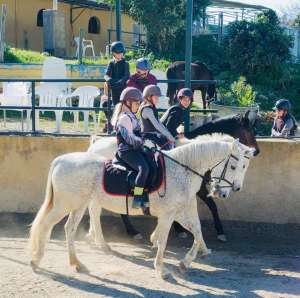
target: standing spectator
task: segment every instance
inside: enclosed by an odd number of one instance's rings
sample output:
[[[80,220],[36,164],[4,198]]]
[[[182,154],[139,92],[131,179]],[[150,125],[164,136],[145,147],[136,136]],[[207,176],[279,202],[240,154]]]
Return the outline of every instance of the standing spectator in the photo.
[[[157,84],[157,80],[155,76],[150,73],[151,67],[150,61],[145,58],[141,58],[136,61],[136,73],[131,76],[127,82],[127,86],[130,87],[134,87],[138,89],[142,92],[143,92],[144,88],[149,85],[155,85]]]
[[[108,106],[108,99],[109,91],[111,91],[112,101],[113,105],[115,106],[119,103],[120,99],[121,92],[126,88],[126,83],[130,75],[129,70],[129,64],[124,58],[125,48],[122,42],[117,41],[112,43],[111,49],[113,56],[113,60],[109,62],[104,78],[106,82],[105,81],[104,88],[104,95],[101,99],[103,103],[104,108]],[[102,131],[105,132],[112,130],[112,126],[109,122]],[[112,115],[108,115],[108,111],[105,112],[107,118]]]
[[[286,138],[294,135],[297,128],[297,123],[294,117],[290,113],[291,105],[289,100],[285,99],[281,99],[276,102],[276,103],[273,109],[274,110],[276,111],[276,115],[274,121],[271,134],[272,137],[281,137]]]

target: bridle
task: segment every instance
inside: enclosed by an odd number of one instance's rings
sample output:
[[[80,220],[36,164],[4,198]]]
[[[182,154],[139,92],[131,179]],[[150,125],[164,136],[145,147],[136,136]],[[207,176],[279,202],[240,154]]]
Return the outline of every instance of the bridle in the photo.
[[[222,181],[228,184],[229,185],[220,186],[219,184],[218,187],[219,189],[224,188],[229,188],[233,189],[233,183],[226,179],[226,173],[228,169],[229,162],[231,158],[236,159],[234,160],[239,161],[239,158],[232,154],[231,153],[225,164],[220,176],[218,177],[212,176],[214,177],[210,177],[210,179],[208,182],[208,183],[212,182],[213,179],[217,180],[218,184],[219,183]],[[219,165],[215,165],[210,171],[210,172],[217,166]],[[249,157],[244,155],[244,158],[249,159],[250,159]]]
[[[149,151],[149,149],[154,152],[158,152],[168,159],[184,168],[185,170],[190,172],[193,174],[198,176],[207,183],[211,183],[215,178],[219,183],[223,181],[229,185],[227,186],[217,186],[220,188],[233,188],[233,183],[226,179],[226,174],[228,167],[230,159],[232,158],[238,161],[239,161],[239,158],[232,154],[231,153],[227,160],[221,173],[220,177],[210,177],[209,181],[208,179],[207,181],[207,176],[201,174],[190,167],[176,160],[163,152],[156,147],[156,146],[152,148],[149,148],[145,146]],[[210,172],[222,163],[227,158],[224,158],[215,165],[210,169],[207,171]],[[251,159],[250,158],[245,156],[245,158]]]

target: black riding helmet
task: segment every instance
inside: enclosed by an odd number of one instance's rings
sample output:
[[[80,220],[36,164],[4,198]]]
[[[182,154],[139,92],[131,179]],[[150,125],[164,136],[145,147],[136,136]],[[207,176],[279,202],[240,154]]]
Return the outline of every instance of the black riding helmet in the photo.
[[[287,99],[280,99],[278,100],[277,100],[274,107],[273,106],[273,110],[288,110],[288,112],[291,108],[291,104],[289,100]]]
[[[111,44],[111,49],[112,53],[125,53],[125,49],[124,44],[120,41],[116,41]]]
[[[186,97],[184,96],[190,97],[191,100],[193,100],[193,93],[191,89],[187,88],[184,88],[180,89],[177,95],[177,98],[180,99],[182,97]]]

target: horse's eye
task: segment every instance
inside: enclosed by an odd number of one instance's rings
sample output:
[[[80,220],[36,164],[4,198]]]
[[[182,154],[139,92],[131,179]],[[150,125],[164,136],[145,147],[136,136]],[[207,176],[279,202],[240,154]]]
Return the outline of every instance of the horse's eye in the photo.
[[[236,170],[236,167],[232,165],[231,164],[231,169],[234,170]]]

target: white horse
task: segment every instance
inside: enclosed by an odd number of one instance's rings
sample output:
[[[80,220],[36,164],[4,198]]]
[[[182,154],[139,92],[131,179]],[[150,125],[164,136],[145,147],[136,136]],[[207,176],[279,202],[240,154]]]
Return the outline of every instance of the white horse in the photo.
[[[94,153],[112,160],[114,157],[117,150],[117,141],[115,136],[100,137],[93,135],[90,140],[90,145],[87,151]],[[213,140],[221,141],[226,142],[232,142],[235,140],[231,136],[223,134],[217,133],[212,134],[199,136],[194,139],[181,138],[176,141],[176,147],[180,146],[196,141],[201,141],[201,142]],[[228,198],[229,194],[228,188],[224,189],[220,188],[218,192],[214,194],[214,198],[218,196],[224,198]],[[95,232],[92,224],[90,224],[89,231],[85,238],[89,241],[95,241]],[[245,162],[246,166],[243,172],[246,172],[249,164],[249,160]],[[92,208],[92,204],[88,206],[90,216],[93,211]],[[137,234],[134,239],[140,239],[142,238],[141,234]],[[93,214],[94,218],[100,217],[100,214]],[[241,143],[240,146],[244,146]]]
[[[241,148],[239,142],[235,141],[231,143],[212,140],[207,142],[194,142],[169,151],[168,155],[172,158],[196,171],[189,171],[168,158],[165,159],[166,177],[166,185],[165,196],[162,200],[157,193],[152,193],[149,197],[151,214],[159,218],[154,238],[158,248],[154,265],[157,272],[164,278],[168,273],[163,266],[163,256],[167,241],[169,230],[174,219],[191,232],[194,237],[194,244],[181,263],[181,267],[187,268],[195,258],[200,249],[203,256],[210,253],[203,239],[197,209],[196,193],[202,180],[195,172],[203,175],[207,170],[212,169],[212,177],[219,177],[224,174],[234,190],[241,189],[244,177],[245,157],[249,158],[253,156],[251,149],[245,146]],[[102,182],[105,159],[97,154],[89,152],[67,154],[57,157],[52,163],[49,171],[45,199],[32,224],[30,235],[29,244],[31,255],[31,265],[33,269],[37,268],[43,256],[46,242],[50,236],[53,226],[69,213],[69,217],[65,229],[70,265],[75,267],[77,271],[88,270],[78,259],[75,252],[74,239],[77,228],[88,205],[92,204],[91,220],[95,233],[96,244],[101,248],[109,249],[103,237],[100,221],[98,215],[95,219],[95,214],[99,215],[102,208],[121,214],[126,214],[126,205],[125,198],[116,198],[109,195],[103,190]],[[129,208],[129,213],[133,215],[141,215],[142,211]],[[217,186],[222,186],[222,181],[218,181],[212,188],[217,191]],[[133,198],[129,197],[129,207]],[[213,167],[220,162],[219,166]]]

